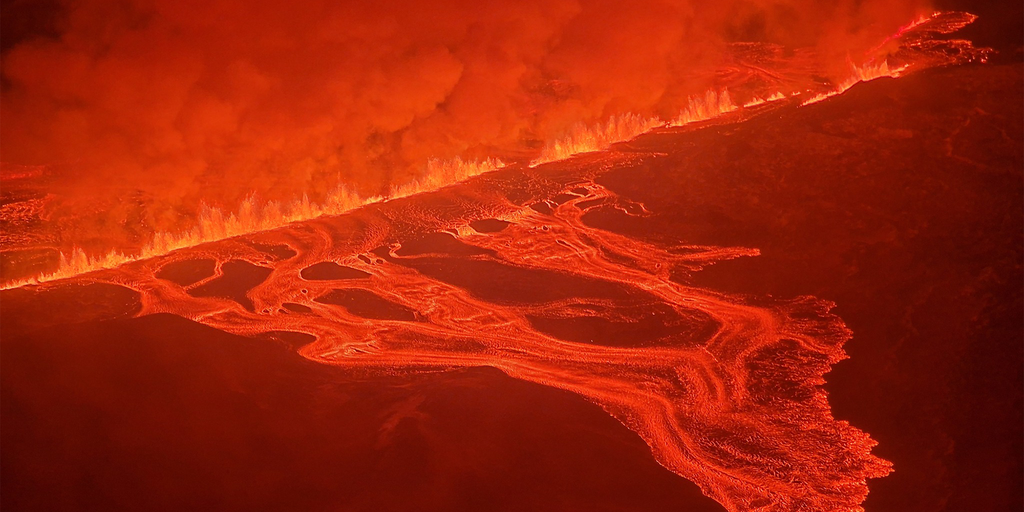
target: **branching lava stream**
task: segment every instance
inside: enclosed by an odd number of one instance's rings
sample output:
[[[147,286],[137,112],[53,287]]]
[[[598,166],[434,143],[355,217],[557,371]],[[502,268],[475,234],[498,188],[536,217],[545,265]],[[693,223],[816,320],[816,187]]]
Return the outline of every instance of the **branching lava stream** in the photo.
[[[82,277],[129,287],[142,293],[144,315],[166,311],[233,333],[307,343],[299,351],[308,359],[376,374],[434,371],[471,366],[491,366],[520,379],[572,391],[596,403],[644,438],[661,465],[694,482],[730,510],[852,510],[867,496],[866,478],[887,475],[890,464],[868,453],[874,443],[866,434],[831,416],[820,376],[845,355],[840,347],[849,335],[841,320],[828,313],[831,304],[811,298],[782,301],[734,297],[686,285],[684,275],[721,260],[758,254],[757,249],[680,246],[639,240],[587,225],[585,215],[606,208],[626,217],[651,215],[643,205],[615,195],[593,181],[607,168],[636,165],[656,154],[607,153],[544,166],[501,171],[434,194],[369,206],[353,213],[194,248]]]
[[[643,203],[601,178],[649,166],[679,174],[668,154],[697,144],[685,136],[706,128],[725,130],[757,117],[789,113],[841,94],[859,83],[945,65],[986,61],[991,51],[948,36],[977,18],[962,12],[937,12],[918,18],[862,56],[847,59],[848,77],[834,81],[809,72],[810,51],[785,53],[781,46],[749,43],[728,45],[730,58],[704,95],[688,96],[671,119],[649,108],[638,114],[609,112],[594,124],[579,123],[541,146],[523,138],[512,160],[430,159],[424,175],[379,196],[363,197],[342,186],[322,198],[260,203],[253,195],[241,203],[237,216],[199,202],[197,223],[184,231],[153,231],[138,251],[94,257],[77,247],[50,272],[7,279],[2,288],[20,288],[22,297],[75,284],[108,284],[135,290],[141,299],[138,316],[168,313],[261,343],[283,343],[311,361],[338,367],[357,376],[383,377],[489,366],[520,380],[569,391],[597,405],[643,439],[660,465],[688,480],[731,512],[860,511],[868,493],[867,480],[890,474],[893,464],[871,453],[876,442],[863,431],[833,417],[823,384],[833,365],[847,356],[842,347],[852,334],[826,300],[808,296],[784,298],[737,295],[697,286],[692,274],[724,260],[759,256],[758,248],[696,245],[672,236],[687,220],[673,218],[661,234],[631,229],[658,214],[657,189]],[[24,200],[13,201],[0,218],[21,231],[0,234],[24,245],[26,268],[36,265],[32,251],[53,249],[31,230],[45,201],[25,184]],[[18,168],[9,179],[38,178],[44,171]],[[909,129],[889,130],[900,140],[916,136]],[[424,111],[446,110],[447,98]],[[484,137],[466,148],[487,148]],[[322,368],[286,353],[306,367]],[[807,138],[808,146],[830,139]]]

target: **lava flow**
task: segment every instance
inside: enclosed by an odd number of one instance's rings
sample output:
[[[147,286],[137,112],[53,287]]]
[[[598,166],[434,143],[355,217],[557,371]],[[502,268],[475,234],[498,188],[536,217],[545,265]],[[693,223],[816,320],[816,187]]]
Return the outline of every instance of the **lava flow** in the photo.
[[[725,260],[759,256],[758,248],[691,245],[670,235],[646,238],[615,228],[657,215],[642,202],[611,192],[600,180],[609,172],[651,166],[667,153],[616,144],[652,130],[675,135],[701,121],[736,123],[770,112],[783,114],[841,93],[860,82],[941,64],[984,60],[986,53],[956,41],[933,45],[928,35],[951,33],[974,19],[965,13],[938,13],[911,23],[881,45],[884,56],[850,63],[849,78],[811,87],[779,71],[747,64],[743,72],[760,77],[758,82],[735,79],[736,69],[720,72],[733,85],[690,97],[668,117],[621,114],[596,125],[578,125],[528,157],[508,165],[495,159],[431,161],[426,177],[368,199],[340,188],[322,202],[260,203],[250,198],[234,216],[203,206],[197,228],[176,234],[157,234],[136,256],[116,253],[95,260],[79,250],[46,279],[71,278],[27,287],[19,292],[42,294],[70,284],[107,284],[134,290],[142,298],[137,317],[167,312],[236,335],[288,344],[309,360],[376,377],[491,366],[514,378],[574,393],[599,406],[643,439],[660,465],[698,485],[705,494],[733,512],[859,510],[868,493],[867,480],[889,475],[893,465],[871,452],[876,443],[863,431],[834,418],[823,387],[825,374],[846,355],[842,347],[851,334],[829,301],[807,296],[788,299],[731,294],[694,285],[692,275]]]
[[[493,366],[513,377],[572,391],[598,404],[644,438],[661,464],[695,483],[730,510],[834,510],[855,508],[867,494],[865,479],[887,475],[890,464],[868,453],[874,443],[863,432],[831,417],[821,385],[823,373],[844,356],[841,346],[849,334],[840,320],[827,312],[832,304],[807,297],[786,301],[735,297],[686,285],[686,274],[725,259],[757,255],[756,249],[657,245],[586,225],[582,217],[599,209],[642,218],[649,214],[643,205],[616,196],[593,181],[604,169],[634,165],[656,156],[628,153],[600,157],[588,164],[558,164],[498,173],[439,193],[370,206],[352,213],[186,250],[90,276],[89,281],[124,285],[142,293],[143,314],[173,313],[228,332],[304,344],[299,353],[315,361],[375,373],[436,371],[469,366]]]

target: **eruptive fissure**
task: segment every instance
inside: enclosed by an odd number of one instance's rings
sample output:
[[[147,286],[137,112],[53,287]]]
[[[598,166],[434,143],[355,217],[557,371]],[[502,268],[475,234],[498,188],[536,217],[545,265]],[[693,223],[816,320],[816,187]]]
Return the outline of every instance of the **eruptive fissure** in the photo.
[[[574,125],[567,135],[550,140],[529,163],[535,165],[565,159],[581,153],[603,150],[653,129],[699,123],[742,109],[753,109],[764,103],[792,97],[804,106],[841,93],[857,83],[882,77],[897,77],[905,71],[938,65],[986,59],[987,50],[973,48],[968,41],[942,39],[937,37],[954,32],[976,18],[969,13],[935,13],[918,19],[899,30],[856,62],[848,58],[844,78],[834,82],[807,81],[811,74],[798,57],[778,59],[778,49],[768,45],[737,45],[734,50],[740,71],[726,68],[717,72],[724,87],[709,89],[705,94],[688,97],[680,111],[665,121],[662,117],[628,113],[610,116],[604,123]],[[367,204],[440,188],[501,167],[503,162],[495,158],[480,160],[456,158],[449,160],[430,159],[420,177],[390,188],[388,194],[363,196],[341,183],[316,201],[304,194],[293,201],[264,201],[252,192],[234,212],[200,203],[191,228],[180,230],[157,230],[148,236],[149,240],[136,250],[113,249],[99,255],[76,245],[60,253],[56,269],[32,276],[4,275],[3,288],[10,288],[74,276],[86,272],[114,267],[125,262],[161,255],[177,249],[277,227],[323,215],[336,215]],[[40,208],[39,204],[19,204],[8,207],[1,216],[12,226],[22,222],[17,218]],[[16,240],[12,233],[4,233],[6,241]],[[53,217],[57,214],[35,212],[41,216]],[[743,98],[743,102],[734,102],[734,97]]]
[[[430,162],[425,178],[391,190],[390,196],[367,199],[341,189],[319,204],[306,199],[286,205],[249,199],[235,215],[205,207],[196,228],[179,235],[159,235],[138,255],[113,254],[93,260],[80,251],[62,259],[61,268],[32,282],[73,277],[73,282],[108,283],[136,290],[141,296],[141,315],[171,313],[238,335],[303,341],[298,353],[314,361],[376,375],[490,366],[516,378],[570,391],[596,403],[644,439],[661,465],[689,480],[731,511],[859,510],[867,494],[867,479],[888,475],[890,463],[870,453],[875,441],[849,423],[833,419],[823,386],[823,375],[846,354],[841,347],[851,334],[826,301],[807,296],[788,300],[736,296],[691,285],[690,274],[720,261],[759,255],[756,248],[697,246],[631,237],[586,222],[596,211],[630,219],[652,215],[646,206],[602,187],[599,178],[610,169],[644,165],[659,158],[659,154],[613,150],[612,145],[653,129],[672,130],[725,115],[721,122],[738,122],[761,113],[812,104],[864,81],[941,64],[983,60],[987,53],[961,41],[935,39],[974,20],[966,13],[937,13],[914,22],[856,64],[848,80],[808,87],[801,81],[737,82],[690,99],[669,118],[629,114],[608,117],[607,122],[576,130],[510,166],[497,160]],[[63,286],[57,281],[33,289]]]

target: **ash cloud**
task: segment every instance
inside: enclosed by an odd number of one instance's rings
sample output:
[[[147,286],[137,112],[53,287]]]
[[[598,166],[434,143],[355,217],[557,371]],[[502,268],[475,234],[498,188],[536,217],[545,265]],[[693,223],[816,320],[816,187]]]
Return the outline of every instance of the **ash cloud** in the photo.
[[[4,163],[60,165],[55,192],[62,197],[114,202],[133,197],[141,207],[107,212],[104,227],[135,225],[136,231],[177,229],[189,223],[200,202],[231,208],[252,191],[267,199],[288,200],[306,194],[316,200],[341,183],[368,196],[415,178],[428,158],[504,156],[525,150],[562,134],[572,123],[593,121],[628,112],[672,118],[691,96],[713,86],[729,42],[755,41],[815,49],[823,61],[841,63],[925,10],[919,0],[775,1],[728,0],[723,2],[530,0],[514,2],[446,1],[353,1],[185,0],[82,0],[62,2],[45,30],[3,47],[0,141]]]

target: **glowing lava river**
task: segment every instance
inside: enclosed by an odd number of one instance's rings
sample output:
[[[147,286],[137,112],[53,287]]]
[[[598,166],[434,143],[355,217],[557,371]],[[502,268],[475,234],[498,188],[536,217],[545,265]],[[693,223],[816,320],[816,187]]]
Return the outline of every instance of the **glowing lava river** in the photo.
[[[287,344],[307,359],[356,375],[384,378],[476,367],[493,367],[513,378],[573,393],[597,405],[643,439],[659,464],[691,482],[729,511],[859,510],[868,493],[867,480],[889,475],[892,464],[870,452],[876,444],[865,432],[834,418],[824,390],[824,375],[846,355],[842,346],[852,335],[829,301],[809,296],[783,298],[721,291],[694,283],[703,269],[731,259],[760,257],[754,247],[697,245],[669,231],[647,236],[632,228],[664,214],[648,202],[611,189],[604,180],[612,170],[619,176],[652,168],[681,175],[692,171],[671,166],[669,155],[697,146],[704,131],[723,133],[766,114],[781,117],[830,106],[828,101],[805,108],[790,100],[746,108],[704,125],[660,129],[645,137],[600,151],[533,166],[511,165],[432,192],[370,204],[341,215],[323,217],[188,248],[63,280],[3,292],[9,304],[70,287],[103,287],[137,293],[137,306],[128,316],[174,315],[235,335]]]
[[[853,426],[833,419],[820,384],[830,365],[845,357],[841,347],[849,335],[841,320],[828,313],[831,304],[808,297],[788,300],[737,297],[687,285],[686,276],[720,260],[757,255],[756,249],[651,243],[587,225],[585,215],[598,209],[641,218],[650,214],[643,205],[613,194],[594,181],[608,168],[626,169],[658,156],[644,153],[604,153],[556,164],[498,172],[434,193],[366,207],[344,216],[326,218],[186,250],[81,277],[84,282],[117,284],[141,293],[141,316],[168,312],[238,335],[307,341],[299,353],[317,362],[384,374],[430,371],[489,365],[517,378],[571,391],[596,403],[644,438],[661,464],[695,483],[730,510],[828,510],[853,508],[866,497],[866,479],[887,475],[889,464],[869,453],[874,441]]]

